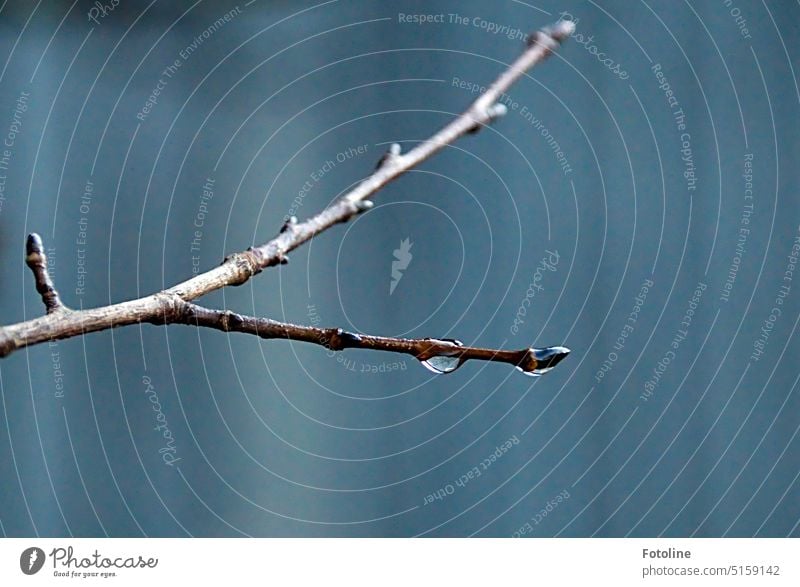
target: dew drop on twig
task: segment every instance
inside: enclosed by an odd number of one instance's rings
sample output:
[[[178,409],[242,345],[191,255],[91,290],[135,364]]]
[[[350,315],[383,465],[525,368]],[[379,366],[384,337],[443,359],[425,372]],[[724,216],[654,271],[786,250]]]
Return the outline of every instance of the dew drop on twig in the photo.
[[[461,366],[462,360],[460,356],[437,355],[424,360],[420,359],[421,364],[430,371],[437,374],[446,374],[451,373]],[[436,339],[451,343],[456,346],[464,346],[461,341],[454,339]]]
[[[448,356],[438,355],[425,360],[421,360],[421,364],[430,371],[437,374],[447,374],[453,372],[460,366],[461,360],[459,356]]]

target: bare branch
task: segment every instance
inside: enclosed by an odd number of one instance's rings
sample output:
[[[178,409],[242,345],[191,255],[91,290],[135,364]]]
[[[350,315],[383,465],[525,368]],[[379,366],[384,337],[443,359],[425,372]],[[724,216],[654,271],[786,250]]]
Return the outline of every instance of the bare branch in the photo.
[[[574,31],[574,24],[569,21],[561,21],[532,35],[528,48],[472,104],[469,108],[430,138],[406,153],[392,152],[374,172],[357,186],[323,211],[302,223],[296,224],[265,244],[231,256],[220,266],[167,290],[189,301],[227,285],[240,285],[265,268],[279,264],[289,252],[335,224],[345,222],[369,207],[365,200],[408,170],[415,167],[478,126],[489,124],[502,113],[503,108],[498,108],[497,101],[526,71],[549,56],[556,47]]]
[[[269,319],[244,316],[228,311],[212,310],[188,302],[176,321],[184,324],[207,327],[229,332],[237,332],[255,335],[265,339],[286,339],[313,343],[335,351],[353,348],[385,351],[412,355],[432,371],[439,373],[450,373],[470,359],[508,363],[516,367],[525,374],[537,376],[548,371],[569,354],[570,350],[564,347],[528,348],[516,351],[497,350],[465,346],[459,341],[451,339],[406,339],[351,333],[338,328],[324,329],[279,322]]]
[[[505,108],[498,101],[508,88],[529,69],[546,58],[574,29],[573,22],[562,21],[533,35],[525,51],[466,110],[430,138],[402,155],[398,146],[392,146],[371,175],[320,213],[301,223],[292,218],[283,225],[278,235],[267,243],[227,257],[221,265],[161,292],[138,299],[93,309],[70,311],[61,302],[48,274],[40,237],[36,235],[29,236],[27,261],[34,274],[37,290],[42,296],[48,315],[0,328],[0,358],[18,349],[51,340],[68,338],[92,332],[143,322],[158,324],[186,323],[191,319],[198,325],[216,327],[225,323],[215,312],[187,303],[222,287],[241,285],[265,268],[287,262],[287,254],[318,234],[371,208],[372,202],[368,199],[387,184],[464,135],[481,128],[504,114]],[[426,339],[427,342],[361,336],[361,347],[412,354],[424,361],[441,356],[455,358],[456,367],[468,359],[497,360],[523,366],[525,372],[537,370],[535,361],[552,360],[531,349],[520,351],[500,351],[461,347],[452,342]],[[272,332],[291,332],[294,336],[268,336],[320,342],[314,328],[274,326]],[[260,327],[275,323],[252,317],[242,322],[259,326],[254,330],[239,330],[262,336]],[[451,366],[453,361],[433,360],[437,364]],[[425,349],[432,349],[433,354],[428,358]],[[330,334],[329,341],[342,339]]]

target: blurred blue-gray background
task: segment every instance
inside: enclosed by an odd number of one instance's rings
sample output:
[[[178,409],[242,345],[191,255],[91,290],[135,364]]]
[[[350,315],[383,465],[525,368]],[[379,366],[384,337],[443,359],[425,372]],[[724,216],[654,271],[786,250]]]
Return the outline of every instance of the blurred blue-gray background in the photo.
[[[129,327],[21,350],[0,362],[0,529],[5,536],[783,536],[800,534],[800,405],[797,328],[800,311],[798,171],[798,4],[753,2],[385,1],[28,2],[10,0],[0,6],[0,306],[3,324],[30,319],[44,312],[22,258],[26,233],[42,234],[62,297],[71,308],[92,307],[152,293],[217,265],[225,255],[271,239],[289,213],[305,219],[369,173],[392,140],[408,149],[451,119],[523,49],[525,33],[563,17],[577,21],[577,32],[554,57],[517,83],[504,98],[509,114],[488,130],[467,137],[381,191],[371,212],[323,234],[250,282],[202,298],[208,306],[296,322],[384,335],[454,337],[478,346],[505,348],[565,344],[573,354],[547,377],[531,379],[502,364],[470,362],[447,376],[436,376],[405,355],[350,350],[335,355],[320,347],[182,327]],[[408,259],[399,279],[391,273],[398,255]]]

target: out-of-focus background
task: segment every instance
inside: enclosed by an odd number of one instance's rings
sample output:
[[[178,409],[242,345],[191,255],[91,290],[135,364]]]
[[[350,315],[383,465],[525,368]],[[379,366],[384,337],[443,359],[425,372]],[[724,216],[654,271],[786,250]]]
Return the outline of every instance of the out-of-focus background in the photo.
[[[577,32],[556,55],[513,87],[504,100],[510,112],[493,127],[467,137],[379,193],[374,210],[323,234],[250,282],[203,297],[204,305],[299,323],[406,337],[449,337],[493,349],[565,344],[573,353],[548,376],[533,380],[502,364],[469,362],[452,374],[436,377],[408,356],[349,350],[335,356],[321,347],[183,327],[129,327],[22,350],[0,361],[0,531],[7,536],[797,536],[800,532],[798,347],[800,220],[798,201],[798,5],[790,3],[725,2],[415,1],[24,2],[11,0],[0,5],[0,307],[3,324],[33,318],[44,312],[22,258],[26,233],[41,233],[62,298],[72,308],[93,307],[157,291],[217,265],[226,255],[272,238],[288,214],[306,218],[369,173],[391,141],[408,149],[454,117],[523,50],[525,33],[564,17],[577,22]]]

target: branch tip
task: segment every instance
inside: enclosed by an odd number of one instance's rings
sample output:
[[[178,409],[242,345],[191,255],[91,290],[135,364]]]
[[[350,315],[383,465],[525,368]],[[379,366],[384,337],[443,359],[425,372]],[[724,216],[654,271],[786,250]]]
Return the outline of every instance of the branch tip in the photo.
[[[30,255],[38,253],[40,254],[43,253],[43,243],[41,237],[36,233],[32,233],[28,235],[26,242],[26,255],[30,256]]]
[[[34,277],[36,290],[40,295],[44,304],[48,314],[67,309],[62,302],[48,272],[47,257],[44,251],[44,246],[41,237],[36,233],[32,233],[28,235],[26,242],[26,264],[31,270]]]
[[[554,45],[562,43],[572,35],[575,31],[575,23],[570,20],[560,20],[554,24],[543,28],[530,34],[527,41],[528,46],[543,45],[550,51],[554,50]]]
[[[575,22],[571,20],[563,19],[550,26],[544,28],[544,32],[558,42],[562,42],[565,40],[575,32],[576,28]]]

